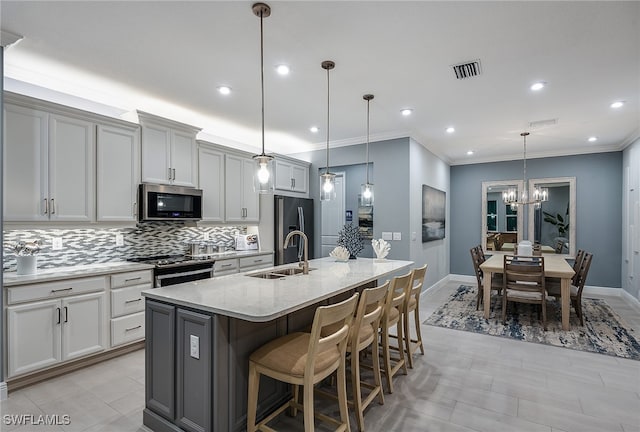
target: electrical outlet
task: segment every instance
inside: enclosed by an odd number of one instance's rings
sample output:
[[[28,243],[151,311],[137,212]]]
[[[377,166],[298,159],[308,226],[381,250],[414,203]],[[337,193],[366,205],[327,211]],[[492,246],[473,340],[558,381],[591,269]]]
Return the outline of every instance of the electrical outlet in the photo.
[[[203,235],[203,239],[206,241],[210,239],[210,233],[208,232],[204,232]]]
[[[400,241],[402,240],[401,233],[402,232],[393,232],[393,240],[396,241]]]
[[[55,250],[59,250],[63,249],[63,242],[61,237],[53,237],[52,240],[52,249]]]
[[[115,242],[116,246],[124,246],[124,237],[122,233],[116,233],[115,238]]]
[[[382,239],[385,240],[392,240],[392,232],[382,232]]]
[[[190,355],[192,358],[199,359],[199,337],[198,337],[194,335],[190,335]]]

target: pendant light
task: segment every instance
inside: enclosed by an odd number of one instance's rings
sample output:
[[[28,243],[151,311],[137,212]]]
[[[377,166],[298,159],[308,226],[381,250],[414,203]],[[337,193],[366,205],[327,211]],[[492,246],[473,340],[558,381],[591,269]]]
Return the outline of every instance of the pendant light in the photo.
[[[370,102],[375,96],[371,94],[364,94],[363,99],[367,101],[367,130],[366,135],[367,139],[366,144],[366,182],[361,185],[361,196],[360,205],[365,207],[369,207],[373,206],[374,201],[374,197],[373,184],[369,182],[369,135],[370,113]]]
[[[542,202],[548,201],[549,195],[548,188],[542,188],[536,187],[533,193],[533,197],[530,201],[527,190],[526,165],[526,137],[531,134],[528,132],[523,132],[519,135],[523,137],[523,146],[524,150],[523,159],[523,189],[519,195],[516,188],[510,188],[503,193],[503,200],[505,204],[509,204],[513,210],[516,210],[519,205],[526,205],[533,204],[538,210],[540,207]]]
[[[336,195],[335,186],[335,180],[336,174],[329,172],[329,113],[330,91],[329,71],[335,67],[335,62],[327,60],[321,63],[322,68],[327,71],[327,125],[326,162],[326,168],[324,173],[320,175],[321,181],[320,200],[325,201],[335,199]]]
[[[261,73],[261,125],[262,153],[258,155],[254,155],[253,158],[256,163],[256,170],[254,174],[254,191],[263,194],[272,193],[274,188],[273,181],[273,156],[265,154],[265,139],[264,116],[264,65],[263,42],[263,19],[270,16],[271,10],[267,4],[263,3],[255,3],[252,7],[253,14],[260,18],[260,51]]]

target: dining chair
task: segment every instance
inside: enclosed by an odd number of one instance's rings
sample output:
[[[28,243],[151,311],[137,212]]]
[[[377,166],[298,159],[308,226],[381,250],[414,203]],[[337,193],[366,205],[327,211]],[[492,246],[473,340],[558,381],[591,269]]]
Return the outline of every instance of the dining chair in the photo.
[[[563,250],[564,246],[564,241],[560,240],[557,240],[556,242],[555,249],[555,253],[557,254],[561,254]]]
[[[288,408],[292,408],[294,413],[300,408],[304,413],[304,432],[314,432],[314,418],[337,425],[339,431],[350,431],[346,391],[345,353],[359,293],[355,293],[352,297],[339,303],[318,307],[315,312],[311,333],[295,332],[273,340],[259,348],[250,355],[249,362],[247,415],[247,432],[253,432],[259,430],[274,430],[265,425]],[[293,385],[293,397],[256,425],[257,409],[260,379],[262,375]],[[337,372],[338,401],[340,417],[340,421],[320,413],[314,413],[314,385],[335,372]],[[303,405],[299,401],[299,385],[303,385]],[[332,325],[333,331],[325,330]]]
[[[577,280],[578,272],[581,266],[584,257],[585,251],[580,248],[577,253],[572,267],[574,272],[572,279],[572,285],[578,286]],[[550,296],[552,291],[560,293],[560,286],[561,282],[560,278],[554,277],[546,277],[545,281],[547,287],[547,291]]]
[[[420,347],[421,355],[425,354],[420,327],[421,322],[419,312],[420,295],[423,287],[428,264],[425,265],[412,270],[411,275],[411,279],[408,292],[405,300],[404,309],[403,320],[405,344],[409,367],[413,369],[413,353]],[[410,324],[410,316],[412,311],[413,314],[416,336],[415,340],[411,337]]]
[[[593,256],[593,254],[583,251],[582,258],[571,283],[570,290],[571,302],[580,320],[581,326],[584,326],[582,307],[582,294],[586,280]],[[548,289],[549,295],[557,298],[561,298],[561,292],[560,285],[553,284]],[[578,261],[576,257],[576,262]]]
[[[393,385],[392,378],[401,368],[406,376],[408,372],[404,355],[405,350],[403,332],[403,325],[404,301],[409,290],[411,279],[411,272],[401,276],[397,276],[392,279],[385,303],[384,313],[380,323],[383,364],[383,370],[387,387],[389,393],[393,393]],[[397,339],[397,346],[392,346],[390,342],[391,338]],[[398,358],[391,357],[391,351],[398,352]],[[390,333],[395,326],[395,334]]]
[[[486,259],[482,247],[479,245],[470,249],[471,256],[477,281],[477,292],[476,311],[483,300],[484,283],[483,280],[483,272],[480,266]],[[502,291],[502,274],[492,274],[492,291],[496,290],[499,295]]]
[[[503,323],[506,324],[506,311],[508,302],[514,302],[534,304],[539,304],[542,309],[542,316],[543,328],[546,332],[546,300],[547,294],[545,286],[544,265],[544,257],[527,257],[508,255],[504,255],[504,266],[502,316]]]

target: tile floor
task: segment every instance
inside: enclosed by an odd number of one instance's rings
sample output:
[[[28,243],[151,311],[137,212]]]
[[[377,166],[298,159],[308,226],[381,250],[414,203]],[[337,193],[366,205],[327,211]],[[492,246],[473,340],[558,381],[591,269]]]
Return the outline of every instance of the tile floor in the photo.
[[[426,356],[416,356],[415,368],[406,376],[400,375],[396,380],[396,391],[391,395],[385,395],[385,406],[372,405],[366,413],[365,420],[367,431],[403,431],[492,432],[501,431],[590,432],[640,432],[640,362],[601,355],[422,325],[423,337],[427,347]],[[0,430],[22,432],[68,431],[107,432],[148,431],[142,424],[142,410],[144,406],[144,351],[136,352],[10,393],[9,399],[1,403]],[[70,425],[54,426],[13,426],[2,423],[6,414],[69,414]],[[439,306],[460,283],[451,282],[436,290],[431,290],[421,298],[421,311],[423,320]],[[635,330],[640,332],[640,311],[617,296],[605,299]],[[284,417],[277,423],[281,430],[303,430],[301,415],[294,419]],[[329,430],[318,424],[317,430]]]

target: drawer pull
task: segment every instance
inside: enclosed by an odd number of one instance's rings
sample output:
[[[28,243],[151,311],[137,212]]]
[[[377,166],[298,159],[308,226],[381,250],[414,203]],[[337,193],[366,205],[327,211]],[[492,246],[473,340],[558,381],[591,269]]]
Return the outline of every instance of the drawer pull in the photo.
[[[130,303],[134,303],[142,300],[142,298],[138,298],[136,299],[131,300],[127,300],[123,303],[127,304]]]
[[[225,267],[230,267],[234,264],[225,264],[220,266],[224,268]]]
[[[254,263],[259,263],[264,261],[261,259],[256,259],[255,261],[254,259]]]
[[[125,282],[129,282],[142,279],[142,277],[134,277],[136,278],[131,278],[125,279]]]
[[[139,325],[134,327],[128,328],[127,329],[126,327],[125,332],[132,331],[138,329],[142,327],[142,325]]]
[[[59,289],[51,290],[51,292],[52,294],[60,292],[70,291],[74,288],[72,287],[68,287],[70,288]]]

